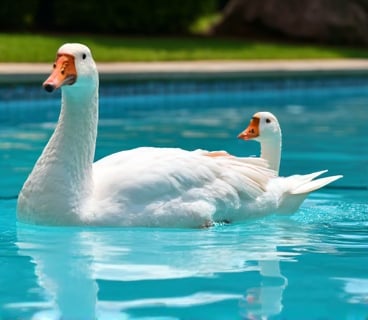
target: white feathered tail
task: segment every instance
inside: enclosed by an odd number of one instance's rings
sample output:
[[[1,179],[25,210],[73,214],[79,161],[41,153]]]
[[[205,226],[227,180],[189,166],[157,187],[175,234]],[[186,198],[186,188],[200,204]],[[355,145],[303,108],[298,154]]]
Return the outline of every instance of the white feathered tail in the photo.
[[[338,175],[316,179],[317,180],[312,180],[314,179],[322,174],[327,172],[328,170],[321,171],[305,175],[295,175],[287,177],[282,177],[275,179],[275,184],[279,185],[282,183],[285,187],[279,203],[277,213],[282,214],[290,214],[295,212],[300,206],[305,199],[310,193],[319,189],[336,180],[342,178],[342,175]]]

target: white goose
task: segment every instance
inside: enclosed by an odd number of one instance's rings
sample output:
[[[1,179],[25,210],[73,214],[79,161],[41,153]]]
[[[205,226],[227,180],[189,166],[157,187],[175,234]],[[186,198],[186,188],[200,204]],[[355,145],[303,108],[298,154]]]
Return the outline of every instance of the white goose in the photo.
[[[289,214],[296,211],[309,193],[321,188],[330,183],[341,178],[342,175],[321,178],[312,180],[328,171],[326,170],[304,175],[295,175],[287,177],[280,177],[271,179],[267,187],[268,193],[273,193],[279,196],[280,192],[283,193],[280,199],[277,212]],[[244,140],[254,140],[259,142],[261,147],[261,153],[260,157],[268,162],[270,169],[274,170],[278,175],[280,166],[282,143],[282,136],[280,126],[276,117],[271,112],[257,112],[252,118],[248,127],[238,135],[238,138]]]
[[[33,224],[56,225],[133,226],[189,227],[201,227],[210,225],[216,221],[234,221],[278,212],[279,204],[285,202],[282,197],[293,198],[294,195],[279,193],[275,194],[275,190],[268,191],[268,185],[276,176],[275,172],[269,169],[266,161],[260,158],[239,158],[198,150],[192,152],[174,148],[139,148],[113,154],[93,163],[96,142],[98,113],[98,72],[90,51],[86,46],[79,44],[65,44],[59,48],[53,72],[43,85],[46,90],[50,92],[60,87],[62,91],[61,111],[56,128],[20,192],[17,205],[17,216],[20,221]]]

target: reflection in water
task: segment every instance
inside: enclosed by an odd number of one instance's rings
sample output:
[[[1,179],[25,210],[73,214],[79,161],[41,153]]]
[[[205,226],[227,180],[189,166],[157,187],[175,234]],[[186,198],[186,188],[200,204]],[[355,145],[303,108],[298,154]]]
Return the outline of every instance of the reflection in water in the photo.
[[[279,266],[279,261],[275,260],[261,260],[259,263],[260,274],[262,275],[262,280],[259,287],[250,288],[248,289],[244,298],[244,308],[246,312],[244,315],[246,319],[264,319],[265,316],[278,315],[282,310],[282,296],[287,284],[287,279],[281,274]]]
[[[28,308],[34,308],[33,319],[107,319],[113,315],[114,319],[127,319],[128,313],[147,308],[147,314],[154,308],[188,308],[230,301],[238,308],[234,313],[241,314],[247,319],[259,319],[280,313],[282,309],[282,296],[288,280],[280,272],[280,260],[290,260],[294,256],[289,252],[279,252],[276,245],[290,245],[290,239],[284,239],[282,230],[267,230],[259,226],[262,234],[253,233],[247,234],[247,226],[220,226],[206,230],[197,230],[103,229],[31,227],[19,224],[17,230],[19,254],[32,257],[38,284],[44,291],[44,296],[47,304],[28,304]],[[225,288],[221,277],[238,272],[250,273],[251,277],[258,274],[258,282],[244,283],[244,289],[239,295]],[[194,278],[214,279],[217,287],[191,288],[190,281]],[[131,285],[145,281],[153,281],[156,292],[148,285],[143,294],[132,294]],[[169,279],[183,281],[183,285],[175,287],[173,292],[163,286],[158,294],[156,288]],[[8,308],[26,307],[21,304],[9,304]],[[110,284],[110,289],[105,291],[106,283]],[[265,232],[270,239],[264,240]],[[293,245],[299,240],[294,238]]]
[[[350,304],[363,304],[367,305],[368,303],[368,279],[356,278],[336,278],[336,280],[342,281],[344,284],[344,290],[347,297],[346,298]]]
[[[58,311],[64,319],[95,319],[95,308],[97,300],[97,286],[94,280],[92,280],[91,268],[90,242],[84,240],[84,233],[75,232],[73,229],[68,230],[41,228],[35,228],[23,226],[19,226],[17,231],[19,254],[30,256],[35,266],[35,271],[38,281],[39,286],[45,290],[45,298],[50,301],[54,309],[52,312],[42,313],[34,318],[38,320],[41,315],[54,316],[59,319]]]

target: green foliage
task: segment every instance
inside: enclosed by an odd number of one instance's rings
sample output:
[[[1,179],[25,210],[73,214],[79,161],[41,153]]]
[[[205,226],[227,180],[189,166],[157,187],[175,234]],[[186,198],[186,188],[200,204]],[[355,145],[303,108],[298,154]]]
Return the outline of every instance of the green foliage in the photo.
[[[11,30],[20,31],[32,27],[34,24],[35,14],[38,0],[3,0],[1,5],[0,16],[0,26],[1,30]]]
[[[176,0],[106,0],[102,1],[84,0],[3,0],[0,16],[0,27],[4,30],[30,31],[35,30],[47,31],[76,32],[86,32],[130,34],[139,34],[143,35],[154,34],[171,34],[186,33],[193,22],[199,17],[216,11],[219,0],[186,0],[182,1]]]
[[[218,22],[221,18],[221,16],[222,16],[220,12],[216,12],[206,15],[204,15],[200,17],[190,25],[190,29],[189,29],[192,34],[196,34],[200,35],[200,34],[204,35],[207,34],[211,27],[212,26]]]

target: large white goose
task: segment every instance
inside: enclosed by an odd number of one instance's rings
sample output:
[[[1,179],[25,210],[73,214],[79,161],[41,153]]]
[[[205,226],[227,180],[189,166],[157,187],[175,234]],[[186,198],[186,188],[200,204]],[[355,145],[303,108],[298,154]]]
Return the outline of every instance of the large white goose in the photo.
[[[65,44],[59,48],[53,72],[43,85],[46,90],[50,92],[60,87],[62,91],[61,113],[54,132],[25,183],[18,197],[17,214],[19,220],[28,223],[50,225],[140,226],[185,227],[199,227],[211,225],[214,221],[234,221],[278,212],[279,206],[294,195],[272,190],[268,192],[268,185],[276,176],[275,171],[268,168],[267,161],[261,158],[241,158],[225,156],[221,153],[210,153],[202,150],[190,151],[173,148],[139,148],[113,154],[93,163],[95,151],[98,115],[98,72],[89,48],[81,44]]]
[[[313,173],[304,175],[294,175],[287,177],[280,177],[271,179],[267,187],[268,193],[277,193],[282,192],[283,194],[280,199],[284,199],[279,204],[278,209],[278,213],[293,213],[298,209],[301,203],[307,196],[311,192],[321,188],[330,183],[338,179],[342,178],[342,175],[321,178],[312,180],[328,171],[324,170]],[[259,142],[261,147],[261,153],[260,157],[268,162],[270,169],[274,170],[278,176],[281,158],[282,142],[282,137],[280,125],[276,117],[271,112],[257,112],[251,119],[248,127],[238,135],[238,138],[244,140],[254,140]],[[289,194],[294,196],[288,197]]]

